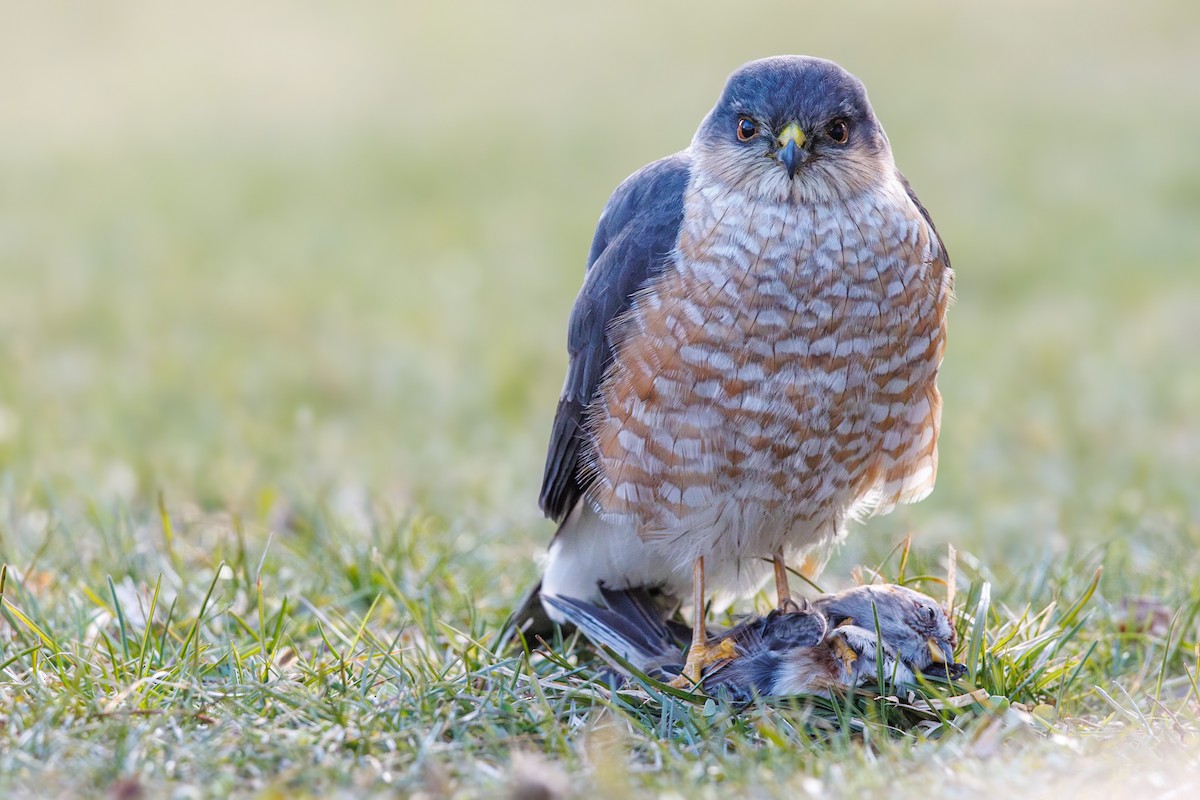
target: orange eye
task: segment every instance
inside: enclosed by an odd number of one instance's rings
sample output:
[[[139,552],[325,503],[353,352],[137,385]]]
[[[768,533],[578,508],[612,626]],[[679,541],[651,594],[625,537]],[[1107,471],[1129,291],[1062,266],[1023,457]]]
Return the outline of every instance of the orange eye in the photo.
[[[838,119],[833,121],[827,129],[828,136],[837,144],[842,145],[847,143],[849,136],[849,127],[845,120]]]
[[[738,119],[737,128],[737,136],[740,141],[745,142],[750,140],[757,134],[758,130],[757,126],[754,121],[746,117],[742,117]]]

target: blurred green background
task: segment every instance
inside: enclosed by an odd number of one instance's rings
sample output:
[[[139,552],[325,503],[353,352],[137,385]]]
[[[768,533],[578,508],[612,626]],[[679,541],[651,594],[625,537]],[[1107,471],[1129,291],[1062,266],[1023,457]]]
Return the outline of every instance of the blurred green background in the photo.
[[[1200,5],[1189,2],[731,4],[367,3],[210,2],[4,3],[0,40],[0,488],[7,559],[28,557],[47,518],[96,503],[147,507],[160,489],[169,501],[266,519],[279,498],[314,498],[348,514],[364,503],[435,517],[506,571],[472,576],[498,606],[528,577],[551,531],[535,504],[548,428],[565,367],[564,330],[593,226],[609,193],[628,172],[686,145],[732,68],[765,54],[806,53],[835,59],[864,80],[902,167],[937,221],[959,276],[942,381],[945,409],[939,486],[930,499],[855,532],[841,565],[890,548],[908,530],[923,548],[948,541],[1016,568],[1075,544],[1119,546],[1146,571],[1200,542],[1200,51]]]

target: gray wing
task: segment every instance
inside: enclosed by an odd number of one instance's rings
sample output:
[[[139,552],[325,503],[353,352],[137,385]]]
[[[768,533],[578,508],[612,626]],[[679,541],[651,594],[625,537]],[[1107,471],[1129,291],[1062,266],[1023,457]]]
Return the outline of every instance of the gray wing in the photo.
[[[767,651],[782,651],[796,647],[815,646],[825,638],[828,624],[824,615],[817,610],[807,609],[786,612],[775,609],[764,617],[750,617],[729,630],[724,636],[732,639],[741,651],[748,653]]]
[[[675,246],[683,217],[683,197],[690,175],[690,156],[682,152],[645,166],[621,184],[606,205],[593,240],[584,283],[573,308],[568,328],[568,372],[552,428],[539,502],[545,515],[561,522],[587,488],[590,479],[580,473],[580,465],[586,462],[585,415],[614,356],[612,322],[630,308],[634,294],[665,269]]]
[[[896,172],[898,177],[905,189],[907,194],[929,227],[937,246],[939,259],[943,264],[945,268],[952,268],[949,255],[931,216],[919,199],[910,183],[902,173]]]
[[[749,702],[755,695],[766,696],[775,694],[782,667],[792,654],[802,648],[813,648],[819,646],[826,636],[827,624],[824,616],[815,610],[808,609],[795,612],[772,611],[767,617],[752,617],[735,626],[727,634],[736,643],[739,657],[720,665],[705,675],[703,683],[705,690],[715,694],[725,694],[737,702]]]

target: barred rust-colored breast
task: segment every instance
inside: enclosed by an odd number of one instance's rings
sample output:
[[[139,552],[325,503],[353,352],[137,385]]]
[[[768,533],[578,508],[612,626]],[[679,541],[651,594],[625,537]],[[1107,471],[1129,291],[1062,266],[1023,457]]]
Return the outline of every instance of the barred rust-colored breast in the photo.
[[[836,535],[846,516],[920,499],[933,487],[940,409],[936,378],[943,353],[951,279],[933,232],[898,180],[854,200],[818,205],[756,204],[737,193],[715,187],[690,193],[674,265],[642,292],[617,330],[616,354],[590,418],[596,480],[589,499],[606,514],[631,519],[644,540],[667,536],[693,554],[725,546],[769,553],[777,547],[797,548]]]

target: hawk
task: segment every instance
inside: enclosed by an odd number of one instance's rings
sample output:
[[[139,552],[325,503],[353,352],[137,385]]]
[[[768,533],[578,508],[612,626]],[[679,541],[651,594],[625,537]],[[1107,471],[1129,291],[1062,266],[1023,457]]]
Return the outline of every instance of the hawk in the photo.
[[[703,642],[704,608],[711,596],[720,605],[758,589],[774,570],[779,605],[789,603],[785,565],[811,549],[823,554],[843,535],[847,521],[925,498],[934,485],[941,406],[936,380],[945,345],[954,272],[931,218],[895,164],[888,140],[859,80],[830,60],[781,55],[737,68],[686,149],[642,168],[617,187],[600,218],[569,324],[567,376],[552,428],[540,499],[541,509],[559,525],[546,557],[542,581],[513,621],[519,625],[537,614],[539,594],[597,600],[599,588],[654,587],[679,600],[692,590],[697,642]],[[688,675],[700,674],[689,656]]]

